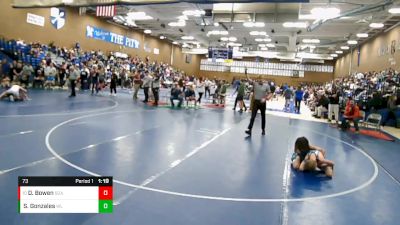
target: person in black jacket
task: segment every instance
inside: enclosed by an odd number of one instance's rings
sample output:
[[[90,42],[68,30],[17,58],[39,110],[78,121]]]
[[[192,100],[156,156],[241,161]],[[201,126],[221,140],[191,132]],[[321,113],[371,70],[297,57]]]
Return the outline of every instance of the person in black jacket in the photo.
[[[116,74],[114,73],[113,73],[111,78],[110,89],[110,93],[111,97],[113,94],[113,90],[114,92],[114,96],[116,96],[116,89],[118,78]]]
[[[319,93],[318,99],[318,103],[317,103],[315,112],[314,116],[318,118],[321,118],[322,114],[328,111],[329,99],[323,93]]]

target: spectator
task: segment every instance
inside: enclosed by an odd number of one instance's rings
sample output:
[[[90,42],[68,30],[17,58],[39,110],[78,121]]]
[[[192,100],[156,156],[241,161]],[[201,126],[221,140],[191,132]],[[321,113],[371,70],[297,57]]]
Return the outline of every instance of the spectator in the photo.
[[[29,85],[29,81],[31,80],[32,76],[33,72],[34,74],[34,70],[32,66],[33,65],[27,64],[26,63],[23,67],[22,71],[22,75],[20,81],[20,82],[23,86],[24,87],[28,87]]]
[[[356,132],[357,133],[359,133],[359,128],[358,123],[360,119],[360,115],[359,108],[352,98],[349,98],[348,104],[347,104],[344,115],[341,122],[342,125],[341,126],[343,130],[345,130],[349,128],[348,123],[348,121],[353,121]]]
[[[171,106],[174,107],[174,102],[172,101],[177,100],[179,100],[178,107],[179,108],[181,107],[183,100],[183,96],[182,96],[183,94],[181,88],[177,85],[179,84],[174,84],[171,90],[171,95],[170,99],[171,103]]]
[[[400,125],[396,115],[396,111],[398,107],[396,104],[397,95],[393,94],[388,98],[387,105],[387,107],[389,111],[388,114],[388,115],[382,122],[382,126],[385,126],[388,120],[393,119],[394,119],[395,123],[395,127],[399,127]]]
[[[300,113],[300,110],[301,102],[303,98],[303,92],[300,86],[299,86],[295,92],[295,111],[296,113]]]

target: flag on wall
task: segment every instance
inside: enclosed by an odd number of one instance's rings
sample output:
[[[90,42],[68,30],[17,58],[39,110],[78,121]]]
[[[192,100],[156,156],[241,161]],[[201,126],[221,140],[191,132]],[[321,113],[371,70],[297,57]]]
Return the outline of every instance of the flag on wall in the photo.
[[[96,9],[96,16],[101,17],[112,17],[116,15],[116,6],[114,5],[110,6],[97,6]]]

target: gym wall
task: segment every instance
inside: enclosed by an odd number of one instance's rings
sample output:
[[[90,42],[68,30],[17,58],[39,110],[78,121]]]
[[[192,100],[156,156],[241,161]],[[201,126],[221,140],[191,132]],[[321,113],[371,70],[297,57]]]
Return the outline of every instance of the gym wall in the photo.
[[[262,75],[260,76],[264,79],[272,81],[279,85],[285,84],[285,83],[291,86],[297,86],[301,83],[317,83],[322,84],[331,81],[333,78],[333,73],[311,72],[306,71],[303,77],[296,78],[292,77],[277,76],[269,75]],[[230,82],[235,78],[241,79],[246,77],[244,73],[219,72],[209,71],[204,71],[200,70],[199,72],[200,76],[211,78],[217,77],[219,79],[223,79]],[[255,61],[255,58],[243,58],[243,61]],[[249,74],[249,78],[255,78],[259,76],[254,74]],[[324,65],[335,65],[330,61],[326,61]],[[270,62],[275,63],[279,63],[279,60],[270,60]]]
[[[342,57],[336,60],[334,78],[347,76],[355,72],[381,71],[390,68],[392,68],[396,70],[400,70],[400,27],[397,27],[387,32],[384,32],[372,39],[361,45],[360,50],[360,57],[358,61],[358,46],[353,51],[346,54]]]
[[[200,61],[200,57],[196,55],[192,55],[191,63],[185,63],[185,54],[182,54],[180,47],[172,45],[170,42],[135,31],[124,28],[107,22],[90,15],[79,15],[78,8],[66,8],[66,21],[65,26],[58,30],[51,25],[50,20],[50,8],[28,9],[15,9],[11,7],[12,0],[0,0],[0,36],[10,39],[21,39],[27,42],[39,42],[45,44],[53,43],[58,46],[72,47],[78,42],[83,50],[101,50],[108,53],[109,51],[126,53],[133,56],[137,55],[142,58],[149,56],[151,60],[156,60],[159,62],[165,62],[170,64],[172,58],[174,67],[184,71],[188,74],[198,75]],[[139,41],[139,49],[131,48],[86,37],[86,26],[88,25],[99,28],[132,38]],[[27,23],[27,13],[30,13],[45,17],[45,23],[43,27]],[[154,54],[153,49],[159,48],[159,54]],[[146,45],[148,52],[143,48]]]

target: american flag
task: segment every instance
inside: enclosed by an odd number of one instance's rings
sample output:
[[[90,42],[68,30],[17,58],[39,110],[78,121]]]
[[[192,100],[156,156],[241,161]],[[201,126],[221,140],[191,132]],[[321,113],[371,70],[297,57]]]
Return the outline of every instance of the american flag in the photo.
[[[96,11],[96,16],[101,17],[112,17],[116,15],[116,6],[112,5],[113,6],[97,6]]]

